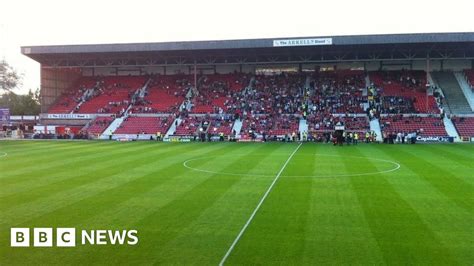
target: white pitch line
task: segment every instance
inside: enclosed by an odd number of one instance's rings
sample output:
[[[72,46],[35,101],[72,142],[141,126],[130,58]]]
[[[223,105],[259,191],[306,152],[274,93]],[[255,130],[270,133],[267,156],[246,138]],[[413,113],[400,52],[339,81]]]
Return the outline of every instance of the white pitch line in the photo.
[[[390,169],[376,172],[367,172],[351,174],[342,174],[320,175],[282,175],[285,177],[294,177],[298,178],[303,177],[319,178],[334,177],[347,177],[360,176],[380,174],[389,173],[400,169],[401,165],[398,163],[393,161],[375,158],[358,156],[351,156],[347,155],[344,157],[355,158],[368,159],[376,161],[386,162],[395,165],[395,167]],[[273,177],[273,175],[261,174],[246,174],[242,173],[222,172],[213,171],[191,167],[187,164],[193,161],[200,160],[208,158],[214,158],[218,156],[206,156],[204,157],[193,158],[183,162],[183,167],[194,171],[212,174],[218,174],[234,176],[239,176],[262,177]],[[341,155],[319,154],[315,154],[316,156],[329,157],[342,157]],[[243,155],[250,156],[247,154],[241,154]],[[234,156],[237,154],[232,154],[230,155]],[[254,153],[249,155],[255,155]]]
[[[271,191],[273,187],[278,180],[284,170],[294,155],[298,150],[301,147],[302,143],[300,143],[290,156],[288,158],[280,170],[267,190],[261,199],[251,215],[235,239],[222,259],[219,264],[219,266],[223,266],[226,260],[229,256],[240,239],[251,222],[263,203],[266,198]]]
[[[1,152],[0,157],[6,157],[8,154],[5,152]]]

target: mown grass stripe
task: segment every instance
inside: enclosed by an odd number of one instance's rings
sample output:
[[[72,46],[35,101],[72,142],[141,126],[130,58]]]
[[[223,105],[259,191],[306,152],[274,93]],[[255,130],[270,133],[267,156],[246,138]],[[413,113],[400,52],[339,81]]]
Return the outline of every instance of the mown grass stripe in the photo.
[[[87,149],[93,151],[97,150],[103,147],[107,147],[109,145],[100,144],[96,146],[91,144],[87,145],[69,145],[62,145],[58,146],[53,144],[49,146],[43,146],[38,149],[34,141],[30,142],[26,142],[23,144],[29,148],[22,150],[9,149],[8,147],[4,150],[9,153],[8,160],[8,164],[5,164],[5,166],[13,169],[19,164],[23,167],[26,165],[38,165],[39,162],[43,162],[45,160],[45,156],[54,156],[54,152],[58,154],[58,156],[63,156],[63,152],[67,153],[71,152],[73,153],[78,151],[76,150]],[[0,147],[0,151],[4,148]],[[29,164],[25,164],[25,162],[29,162]],[[0,162],[1,165],[4,162]],[[16,159],[21,159],[17,161]]]
[[[87,156],[93,153],[106,153],[106,152],[114,149],[113,145],[104,150],[95,148],[92,146],[83,146],[81,147],[77,147],[74,149],[70,149],[66,151],[59,151],[55,149],[50,149],[39,157],[35,157],[33,158],[29,157],[23,158],[15,163],[10,162],[4,167],[5,171],[8,171],[9,175],[5,177],[2,177],[2,182],[6,182],[5,179],[20,177],[26,173],[30,172],[33,170],[37,171],[42,170],[48,170],[52,172],[56,167],[61,167],[67,163],[64,162],[73,161],[80,156]],[[136,147],[139,149],[140,145]]]
[[[14,155],[0,159],[0,176],[20,169],[11,168],[12,163],[20,167],[28,167],[29,150],[41,153],[46,150],[69,153],[97,145],[101,147],[90,149],[91,155],[78,155],[78,161],[87,156],[90,167],[82,167],[84,162],[54,169],[60,173],[50,180],[33,177],[38,167],[30,166],[31,178],[6,186],[0,181],[0,205],[16,204],[10,196],[22,191],[25,198],[29,196],[27,190],[33,187],[30,205],[25,204],[18,213],[9,212],[11,224],[0,223],[0,264],[11,265],[35,264],[39,261],[45,264],[153,264],[216,264],[273,177],[235,176],[199,173],[183,168],[181,163],[188,158],[211,155],[208,160],[194,162],[197,167],[245,173],[264,173],[279,169],[295,145],[284,143],[200,143],[179,144],[148,142],[63,142],[55,141],[33,142],[26,141],[3,145],[0,141],[0,153],[3,148]],[[367,145],[336,147],[329,145],[304,144],[289,164],[229,259],[228,264],[299,264],[303,265],[326,264],[469,264],[474,260],[472,240],[474,215],[455,203],[407,165],[422,168],[427,178],[439,171],[416,157],[421,157],[447,172],[471,184],[469,159],[472,155],[474,145]],[[31,226],[59,227],[70,225],[80,228],[103,229],[138,229],[140,238],[139,246],[78,246],[72,249],[56,248],[9,248],[9,238],[1,238],[1,232],[8,232],[12,224]],[[368,158],[385,158],[402,163],[401,169],[391,173],[338,178],[290,177],[299,173],[333,173],[337,174],[385,169],[386,165]],[[99,181],[77,186],[69,186],[68,182],[77,182],[77,176],[93,175],[99,177],[113,172],[117,173]],[[312,157],[317,149],[318,154],[344,154],[348,160],[339,162],[334,158]],[[93,158],[95,151],[106,154],[113,153],[106,167],[101,168],[101,157]],[[39,191],[58,191],[61,186],[70,189],[35,201],[35,197],[43,197]],[[376,238],[384,242],[385,254],[378,250]],[[362,153],[371,165],[360,159],[350,158]],[[310,156],[317,164],[310,164],[304,156]],[[124,151],[133,149],[142,150],[128,155]],[[472,194],[459,193],[460,201]],[[6,218],[0,208],[0,221]],[[407,158],[400,150],[414,156]],[[245,165],[259,159],[254,166]],[[157,149],[146,149],[152,145]],[[371,230],[380,231],[373,235]],[[350,161],[352,167],[345,166]]]
[[[23,170],[24,174],[13,173],[15,174],[8,174],[7,177],[2,180],[3,188],[0,188],[0,192],[5,191],[14,192],[16,187],[25,191],[40,186],[43,184],[47,185],[51,183],[61,182],[66,178],[74,177],[78,175],[82,175],[88,172],[95,172],[103,169],[107,167],[103,163],[118,158],[129,156],[133,156],[133,152],[140,151],[144,148],[139,146],[134,149],[121,149],[117,147],[113,147],[109,150],[102,150],[99,152],[92,152],[84,156],[80,156],[77,154],[50,167],[39,167],[32,172],[31,169]],[[35,179],[35,183],[31,186],[25,188],[24,184],[30,182]],[[71,169],[75,170],[74,174],[70,176]],[[98,167],[97,162],[101,163]]]
[[[51,212],[52,210],[66,206],[71,203],[94,194],[99,193],[111,187],[114,187],[133,178],[133,173],[135,168],[143,167],[145,165],[152,165],[157,163],[156,158],[149,156],[147,152],[134,156],[132,161],[125,157],[112,161],[111,170],[106,173],[101,172],[100,175],[91,175],[87,174],[64,183],[63,186],[48,188],[55,189],[53,193],[41,193],[31,201],[14,206],[8,205],[3,206],[4,211],[0,221],[5,222],[13,219],[20,220],[28,217],[32,217]],[[150,145],[147,149],[154,149]],[[175,151],[170,151],[167,153],[171,154]],[[29,213],[25,210],[31,210]]]
[[[387,179],[401,196],[418,214],[426,226],[430,228],[436,235],[446,248],[450,250],[451,256],[459,261],[472,261],[474,257],[472,253],[472,235],[474,235],[474,216],[453,203],[430,184],[407,167],[403,167],[397,174]],[[381,151],[371,151],[371,155],[376,155],[382,158],[388,156]],[[384,148],[385,151],[394,150],[391,148]],[[367,154],[367,150],[362,153]]]
[[[449,172],[454,172],[460,167],[465,168],[465,171],[474,173],[474,152],[469,155],[465,155],[459,151],[450,149],[447,148],[450,146],[439,146],[441,147],[433,146],[423,146],[417,150],[420,150],[429,156],[431,162],[445,169]],[[456,176],[459,178],[468,183],[472,186],[474,186],[474,180],[472,177],[474,174],[471,176]],[[415,153],[412,150],[411,153]]]
[[[185,175],[189,174],[189,170],[181,167],[182,162],[178,157],[188,156],[186,152],[179,153],[169,157],[158,166],[151,169],[144,169],[143,175],[137,175],[137,178],[121,186],[116,187],[77,203],[77,208],[79,211],[82,205],[88,205],[83,203],[85,201],[93,203],[94,202],[108,201],[108,198],[111,197],[119,200],[107,203],[103,205],[108,207],[103,211],[110,214],[105,217],[114,218],[127,203],[131,201],[139,204],[139,199],[147,196],[158,199],[161,195],[154,195],[153,190],[160,190],[165,184],[175,182],[180,179]],[[219,146],[207,147],[200,149],[202,155],[211,154],[229,149],[231,147]],[[83,223],[84,226],[86,223],[97,224],[107,223],[107,220],[98,221],[96,220],[105,216],[100,212],[95,215],[91,215],[88,220]],[[116,217],[123,218],[128,223],[139,220],[146,216],[146,212],[133,216],[133,218],[127,217]],[[171,202],[174,198],[165,198],[166,202]],[[158,206],[150,206],[149,211],[154,209]],[[71,219],[71,222],[77,222],[81,220]],[[182,180],[182,184],[190,179]],[[137,191],[137,188],[141,188],[143,191]],[[177,196],[178,194],[173,195]]]
[[[145,218],[138,222],[136,226],[139,227],[151,223],[157,226],[151,231],[146,231],[149,240],[155,242],[159,238],[159,244],[163,249],[176,239],[200,217],[230,190],[244,177],[240,176],[228,176],[220,174],[198,173],[195,176],[201,176],[205,178],[181,197],[174,200],[165,206],[160,208]],[[233,158],[228,158],[224,161],[214,161],[210,158],[210,163],[214,163],[217,169],[224,172],[234,170],[247,156],[259,151],[264,150],[268,151],[268,146],[260,145],[241,153]],[[153,262],[153,258],[157,264],[162,260],[170,259],[159,252],[151,250],[146,254]],[[250,159],[246,167],[248,172],[258,165],[258,163],[266,157],[263,156]],[[171,226],[177,230],[170,231],[165,229]],[[276,146],[270,146],[270,150],[278,148]],[[177,209],[186,211],[180,212],[176,212]]]
[[[423,150],[417,150],[415,155],[411,150],[406,151],[401,147],[396,150],[397,155],[402,163],[420,177],[424,178],[428,182],[441,193],[451,200],[457,205],[474,215],[474,197],[469,197],[469,195],[473,195],[474,187],[473,185],[468,183],[461,178],[442,168],[437,165],[430,160],[426,160],[425,158],[433,158],[438,157],[437,153],[433,153],[429,152],[423,156],[418,155],[423,154]]]
[[[190,223],[186,225],[173,236],[168,237],[169,241],[163,242],[163,247],[156,251],[152,251],[148,256],[153,259],[154,264],[166,264],[170,263],[185,264],[202,264],[211,258],[218,259],[221,253],[220,249],[216,248],[209,249],[207,246],[208,241],[214,243],[214,246],[224,248],[229,238],[234,236],[232,228],[232,225],[239,224],[234,220],[241,221],[242,213],[246,213],[249,209],[244,206],[251,206],[252,199],[257,199],[263,189],[268,182],[268,178],[256,177],[247,176],[243,174],[251,174],[258,169],[260,165],[267,165],[269,157],[262,154],[271,155],[281,150],[281,146],[265,145],[256,145],[250,153],[245,154],[238,152],[237,160],[249,162],[244,166],[235,164],[236,162],[229,163],[228,155],[212,162],[217,171],[225,171],[226,168],[235,170],[236,167],[242,167],[239,171],[244,175],[238,176],[230,176],[223,174],[202,174],[202,176],[208,176],[208,187],[213,186],[220,187],[222,183],[227,183],[229,178],[233,180],[233,184],[219,195],[201,212],[194,217]],[[173,251],[180,249],[181,253],[177,254]],[[223,209],[230,210],[227,212],[222,212]],[[212,228],[212,233],[207,229]]]
[[[474,169],[474,165],[472,163],[474,159],[474,149],[472,154],[466,154],[460,150],[456,150],[449,147],[451,146],[443,146],[445,145],[437,146],[431,146],[421,145],[416,147],[417,150],[422,150],[426,152],[434,153],[434,154],[433,158],[437,159],[441,159],[440,157],[450,160],[452,160],[454,164],[455,163],[463,165]]]
[[[224,264],[231,253],[250,224],[266,198],[269,194],[288,164],[299,149],[301,147],[302,143],[300,143],[290,155],[287,160],[283,165],[279,172],[276,175],[273,181],[268,188],[259,202],[249,218],[237,236],[220,262],[219,265],[224,265]]]
[[[48,172],[44,173],[35,173],[31,178],[40,179],[40,186],[33,186],[31,189],[11,195],[7,192],[5,196],[0,196],[1,200],[14,202],[14,204],[10,204],[6,207],[12,208],[25,203],[45,197],[50,197],[57,193],[61,193],[68,189],[99,180],[103,177],[107,177],[107,175],[97,176],[95,173],[105,170],[114,169],[109,173],[118,173],[122,170],[117,169],[125,163],[130,163],[127,156],[130,156],[130,150],[116,150],[120,152],[116,154],[119,158],[115,157],[113,153],[109,157],[101,161],[100,167],[93,164],[86,166],[89,170],[83,169],[79,169],[72,175],[67,175],[68,171],[70,172],[70,168],[63,169],[63,170],[51,175]],[[166,153],[172,153],[176,152],[176,149],[164,149],[159,151],[159,154]],[[148,146],[149,151],[144,152],[152,152],[152,147]],[[143,152],[143,147],[140,147],[139,150],[134,150]],[[43,178],[47,180],[45,185],[42,181]],[[130,161],[133,162],[139,163],[139,161]],[[2,209],[2,205],[0,205],[0,209]]]
[[[105,201],[105,205],[96,205],[100,203],[100,199],[96,202],[88,197],[80,200],[72,205],[67,204],[60,209],[45,214],[41,217],[37,217],[35,220],[31,220],[26,224],[37,223],[44,223],[50,221],[60,220],[66,222],[71,225],[69,222],[73,223],[84,218],[90,218],[95,215],[103,218],[102,223],[104,222],[107,228],[118,226],[126,227],[128,226],[122,225],[113,219],[114,215],[110,216],[105,216],[100,212],[110,208],[112,204],[116,205],[114,199],[118,199],[123,198],[127,201],[130,197],[137,196],[142,196],[140,193],[136,194],[132,191],[142,184],[146,187],[146,180],[143,179],[143,176],[139,176],[140,173],[145,173],[148,171],[144,171],[139,173],[133,173],[134,177],[128,182],[123,184],[118,187],[113,187],[109,190],[105,190],[98,194],[93,194],[91,198],[98,199],[103,198]],[[185,155],[185,153],[181,153],[176,149],[176,154],[168,159],[166,163],[161,163],[171,168],[173,163],[177,161],[179,162],[179,157]],[[216,145],[216,146],[205,148],[210,152],[218,152],[221,150],[229,149],[229,147]],[[88,206],[87,201],[96,206],[95,208],[83,210],[83,208]],[[100,225],[101,223],[91,223],[86,226],[88,229],[91,225],[96,226]],[[125,194],[119,193],[126,191],[129,186],[131,189],[130,193]],[[171,178],[168,176],[164,176],[160,178],[167,181]],[[133,215],[133,211],[130,215],[135,218],[139,218],[141,215]],[[78,254],[83,254],[84,250],[75,250]],[[189,149],[189,146],[177,146],[180,147]],[[71,212],[76,213],[77,211],[77,215],[70,215]],[[117,200],[118,205],[122,200]],[[133,222],[132,221],[129,216],[129,222]],[[90,257],[83,257],[86,259],[90,259]],[[177,162],[174,166],[180,165]],[[133,181],[138,180],[137,183]],[[140,182],[141,179],[144,183]],[[205,149],[199,149],[202,151]],[[119,213],[115,213],[117,216]]]
[[[401,264],[405,263],[422,264],[456,264],[457,262],[450,253],[437,238],[434,232],[426,226],[418,214],[398,193],[384,177],[384,175],[372,175],[374,176],[354,177],[349,178],[353,188],[361,205],[367,221],[387,264]],[[352,163],[350,159],[344,157],[343,161],[346,165],[349,171],[357,171],[357,166]],[[363,161],[374,170],[378,169],[369,159]],[[358,150],[353,150],[357,156],[365,156]]]
[[[312,239],[308,238],[307,243],[308,249],[305,253],[303,263],[308,265],[319,264],[335,264],[339,265],[350,264],[372,264],[374,265],[383,263],[383,258],[379,247],[371,231],[365,216],[362,210],[363,207],[359,201],[350,181],[349,177],[325,177],[323,178],[313,178],[313,189],[312,197],[313,199],[310,211],[312,220],[308,231],[310,235],[314,235]],[[333,173],[337,175],[350,172],[345,163],[342,163],[343,157],[338,156],[342,153],[349,156],[353,156],[352,150],[356,147],[343,147],[327,145],[318,153],[326,155],[335,155],[328,158],[338,159],[339,160],[330,162],[335,164],[331,166],[319,163],[319,168],[326,168],[330,167]],[[318,159],[325,158],[318,156]]]
[[[81,221],[85,219],[94,219],[94,216],[104,217],[102,213],[110,210],[116,205],[119,209],[121,204],[135,197],[142,197],[146,192],[151,190],[158,186],[170,181],[176,176],[185,172],[184,168],[181,172],[175,167],[179,166],[179,156],[182,156],[186,153],[181,153],[175,149],[175,154],[166,154],[162,153],[167,159],[161,161],[160,164],[151,164],[141,165],[140,168],[146,168],[141,172],[134,172],[127,182],[119,184],[101,192],[82,199],[72,204],[56,210],[41,217],[35,219],[39,221],[53,217],[53,218],[64,215],[60,220],[77,225]],[[68,216],[68,213],[78,211],[82,215],[85,213],[81,209],[90,204],[96,204],[96,208],[90,209],[88,215],[84,217],[79,217],[75,215]],[[228,147],[222,147],[217,146],[213,147],[208,147],[204,149],[210,153],[214,152],[216,148],[220,149],[228,149]],[[114,216],[112,211],[110,216],[105,216],[108,218],[101,222],[106,222]],[[159,175],[156,173],[170,173],[167,175]],[[96,221],[91,224],[102,224]],[[169,171],[173,169],[176,169],[172,173]]]
[[[290,261],[295,264],[299,264],[303,258],[306,247],[306,223],[309,222],[308,213],[311,199],[312,179],[308,178],[300,178],[296,179],[285,175],[284,173],[301,174],[307,173],[308,169],[312,167],[312,156],[309,156],[310,160],[303,164],[305,158],[308,158],[308,154],[313,154],[315,146],[303,144],[287,165],[279,180],[275,185],[242,237],[227,260],[229,264],[237,263],[242,264],[272,264],[281,261]],[[263,254],[273,254],[271,259]]]

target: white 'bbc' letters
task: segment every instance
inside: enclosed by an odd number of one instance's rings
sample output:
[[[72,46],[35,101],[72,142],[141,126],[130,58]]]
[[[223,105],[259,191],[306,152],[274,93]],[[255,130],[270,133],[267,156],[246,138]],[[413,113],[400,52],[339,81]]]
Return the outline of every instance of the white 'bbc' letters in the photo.
[[[56,235],[56,245],[59,247],[75,247],[76,245],[76,233],[75,228],[57,228]]]
[[[29,247],[29,228],[11,228],[11,247]]]
[[[34,228],[34,232],[33,236],[34,240],[34,244],[32,244],[36,247],[52,247],[53,245],[53,229],[51,228]]]

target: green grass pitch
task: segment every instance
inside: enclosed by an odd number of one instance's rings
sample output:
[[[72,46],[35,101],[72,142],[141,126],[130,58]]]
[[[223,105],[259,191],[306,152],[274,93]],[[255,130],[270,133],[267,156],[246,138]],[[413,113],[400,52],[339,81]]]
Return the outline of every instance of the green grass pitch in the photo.
[[[269,143],[195,143],[181,144],[146,142],[120,143],[115,142],[0,141],[0,265],[51,264],[175,264],[218,265],[276,176],[299,144]],[[328,264],[451,265],[474,265],[474,146],[469,144],[401,145],[363,144],[347,147],[307,143],[301,145],[282,172],[279,178],[225,262],[226,265],[273,264],[314,265]],[[74,227],[78,229],[137,229],[139,238],[139,245],[78,245],[73,248],[10,248],[10,231],[11,227]]]

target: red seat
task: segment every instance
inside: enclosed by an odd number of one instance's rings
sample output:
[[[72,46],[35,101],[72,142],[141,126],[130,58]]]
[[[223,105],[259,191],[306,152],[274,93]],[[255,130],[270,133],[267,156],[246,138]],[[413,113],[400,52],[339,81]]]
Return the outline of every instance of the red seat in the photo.
[[[89,123],[89,127],[83,129],[87,131],[89,135],[97,135],[103,133],[104,130],[111,124],[114,119],[113,117],[96,117],[94,120]]]
[[[95,78],[89,77],[82,77],[69,89],[62,93],[62,94],[49,109],[48,112],[57,114],[62,113],[68,113],[72,112],[79,102],[82,96],[87,89],[93,88],[96,84]]]
[[[435,98],[431,95],[427,95],[426,88],[426,72],[422,71],[377,71],[369,74],[371,80],[377,87],[381,88],[380,94],[383,96],[403,97],[407,101],[411,101],[416,113],[439,113]]]
[[[176,129],[176,130],[173,135],[182,136],[191,136],[195,135],[204,119],[200,117],[190,117],[183,119]]]
[[[467,117],[461,118],[457,117],[452,119],[453,122],[458,132],[460,137],[467,138],[469,138],[474,137],[474,117]]]
[[[117,134],[138,134],[142,133],[147,134],[155,134],[160,131],[163,136],[167,132],[173,121],[172,117],[127,117],[124,121],[120,126],[114,133]]]
[[[99,87],[95,91],[96,95],[82,104],[76,113],[104,113],[119,114],[128,107],[131,101],[131,97],[135,92],[135,91],[143,86],[147,78],[143,76],[113,76],[109,77],[106,77],[101,80]]]
[[[190,85],[191,75],[171,75],[167,76],[159,75],[152,78],[152,80],[148,86],[147,94],[142,101],[137,101],[133,107],[133,113],[175,113],[179,108],[185,99],[186,94]]]
[[[448,135],[445,129],[443,121],[439,118],[429,117],[409,117],[391,116],[386,117],[382,117],[380,120],[381,126],[383,131],[387,133],[400,133],[398,132],[407,133],[415,132],[419,131],[420,135],[424,137],[444,137]]]

